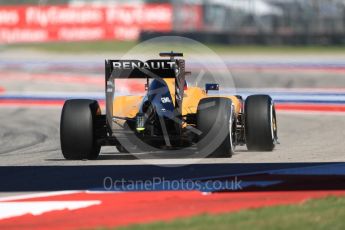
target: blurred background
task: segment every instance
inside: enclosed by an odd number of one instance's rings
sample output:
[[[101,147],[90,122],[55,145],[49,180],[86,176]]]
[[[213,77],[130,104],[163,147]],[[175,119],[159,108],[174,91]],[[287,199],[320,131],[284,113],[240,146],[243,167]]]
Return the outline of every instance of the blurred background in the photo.
[[[140,40],[164,34],[172,34],[190,37],[203,42],[211,42],[227,44],[317,44],[345,44],[345,0],[339,0],[187,0],[112,0],[108,1],[96,0],[29,0],[23,1],[17,0],[9,1],[1,0],[0,20],[1,32],[0,39],[1,43],[56,41],[85,40]],[[73,31],[77,27],[82,27],[83,31],[78,34]],[[24,36],[28,32],[32,36]]]

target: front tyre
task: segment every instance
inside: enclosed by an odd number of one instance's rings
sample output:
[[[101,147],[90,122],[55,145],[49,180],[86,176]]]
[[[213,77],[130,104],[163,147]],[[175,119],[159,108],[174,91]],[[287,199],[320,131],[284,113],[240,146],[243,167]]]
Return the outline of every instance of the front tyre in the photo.
[[[61,148],[63,155],[65,159],[75,160],[88,159],[96,159],[100,152],[100,145],[97,144],[96,131],[96,120],[97,116],[101,115],[101,111],[98,102],[94,100],[80,99],[75,99],[73,100],[67,100],[64,105],[62,110],[60,126],[60,138]]]
[[[267,95],[252,95],[247,98],[245,102],[245,133],[246,143],[248,150],[253,151],[271,151],[274,149],[277,138],[277,127],[276,114],[274,104],[271,97]]]

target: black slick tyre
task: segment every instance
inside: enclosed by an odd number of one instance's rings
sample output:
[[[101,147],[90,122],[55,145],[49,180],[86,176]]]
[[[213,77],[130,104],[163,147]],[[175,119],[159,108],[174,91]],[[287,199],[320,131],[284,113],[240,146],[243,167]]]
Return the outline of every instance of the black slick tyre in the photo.
[[[277,125],[275,109],[273,102],[271,97],[267,95],[254,95],[247,97],[245,103],[245,134],[246,144],[249,151],[272,151],[275,146],[275,142],[277,138]]]
[[[227,98],[216,97],[214,98],[208,98],[202,99],[199,103],[197,110],[197,128],[200,132],[199,140],[197,144],[198,149],[202,156],[218,157],[231,157],[234,152],[235,142],[234,129],[235,121],[235,116],[234,111],[231,100]]]
[[[90,159],[96,159],[100,152],[100,145],[97,144],[96,129],[96,122],[97,116],[101,115],[101,111],[98,102],[94,100],[80,99],[75,99],[73,100],[67,100],[64,105],[62,110],[60,126],[60,138],[61,148],[63,155],[65,159],[73,160]]]

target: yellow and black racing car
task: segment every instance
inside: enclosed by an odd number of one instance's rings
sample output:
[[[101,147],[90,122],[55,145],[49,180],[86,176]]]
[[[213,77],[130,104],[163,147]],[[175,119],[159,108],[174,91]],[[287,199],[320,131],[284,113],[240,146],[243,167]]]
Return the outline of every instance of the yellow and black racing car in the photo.
[[[183,149],[196,146],[196,151],[200,156],[229,157],[233,154],[237,145],[246,145],[249,151],[272,151],[277,143],[277,124],[274,103],[269,95],[251,95],[244,100],[238,95],[226,96],[210,94],[210,91],[219,90],[219,85],[214,83],[205,84],[205,88],[195,87],[186,87],[186,77],[189,73],[185,69],[185,62],[182,58],[182,53],[169,52],[160,54],[162,59],[149,60],[144,62],[137,60],[105,60],[105,75],[106,113],[102,114],[98,102],[94,100],[82,99],[66,100],[62,111],[60,127],[60,139],[63,156],[67,159],[96,159],[99,155],[101,146],[115,146],[121,152],[128,152],[132,153],[146,151]],[[145,94],[128,96],[115,94],[117,79],[145,79]]]

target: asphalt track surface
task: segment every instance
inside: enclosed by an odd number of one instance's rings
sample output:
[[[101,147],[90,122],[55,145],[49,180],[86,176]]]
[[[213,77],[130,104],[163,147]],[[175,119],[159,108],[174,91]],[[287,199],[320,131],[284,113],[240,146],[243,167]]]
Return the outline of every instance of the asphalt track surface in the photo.
[[[207,164],[217,163],[221,164],[226,163],[262,163],[295,162],[340,162],[345,160],[344,152],[345,146],[343,139],[345,135],[345,116],[340,115],[314,114],[278,113],[279,137],[280,143],[273,152],[248,152],[245,147],[239,147],[232,158],[208,159],[190,158],[176,159],[172,158],[168,159],[147,159],[141,160],[129,154],[122,154],[118,153],[115,147],[103,147],[99,159],[90,161],[68,161],[64,160],[60,149],[59,130],[59,121],[61,112],[59,108],[53,109],[25,108],[2,108],[0,114],[1,121],[7,121],[1,123],[0,135],[1,139],[0,143],[1,147],[0,154],[1,157],[0,166],[36,166],[59,165],[132,165],[155,164],[159,165],[196,163]],[[144,153],[136,155],[140,158]],[[164,157],[164,151],[160,154]]]
[[[59,137],[59,122],[61,110],[60,106],[47,107],[3,106],[0,110],[0,170],[1,192],[50,191],[72,189],[93,189],[101,186],[105,176],[130,179],[143,179],[158,176],[170,179],[177,178],[217,178],[225,175],[253,173],[267,170],[298,167],[341,162],[345,162],[345,118],[344,113],[300,112],[278,112],[278,126],[280,143],[273,152],[249,152],[243,147],[238,148],[235,155],[231,158],[225,159],[176,158],[172,157],[162,159],[156,158],[140,158],[131,155],[118,153],[114,147],[104,147],[98,160],[90,161],[67,161],[63,159],[60,148]],[[78,71],[73,70],[73,77],[69,77],[69,70],[40,71],[37,63],[33,65],[14,65],[18,68],[10,68],[6,65],[1,70],[4,77],[0,79],[0,85],[5,93],[10,92],[88,92],[103,91],[104,86],[102,73]],[[316,88],[345,89],[344,71],[332,70],[320,70],[314,66],[303,69],[288,69],[252,68],[248,71],[243,66],[232,71],[237,85],[250,88],[260,87],[296,89],[303,88],[311,89]],[[345,60],[343,56],[332,59],[321,56],[320,60],[338,61]],[[81,81],[75,76],[89,76],[88,81]],[[311,57],[300,57],[300,62]],[[286,61],[287,57],[282,57],[281,62]],[[10,56],[10,60],[18,60]],[[58,78],[62,75],[67,77]]]

